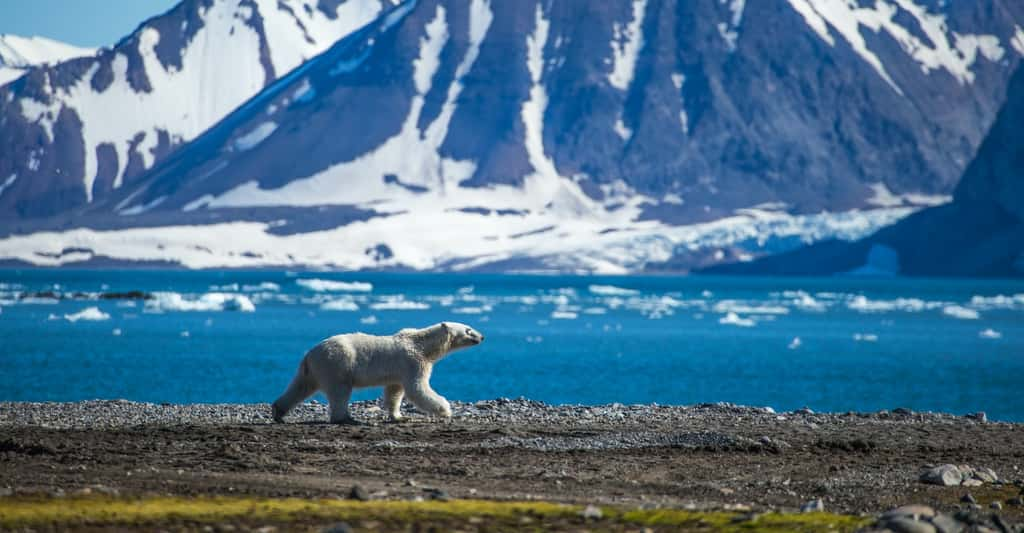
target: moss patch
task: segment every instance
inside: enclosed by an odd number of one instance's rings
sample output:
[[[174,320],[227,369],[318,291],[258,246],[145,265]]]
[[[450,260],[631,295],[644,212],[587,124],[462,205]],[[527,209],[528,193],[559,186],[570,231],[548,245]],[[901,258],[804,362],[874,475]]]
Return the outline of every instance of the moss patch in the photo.
[[[627,510],[603,508],[603,519],[589,522],[580,516],[581,507],[543,502],[507,502],[468,500],[412,502],[402,501],[379,501],[363,502],[334,500],[272,499],[244,497],[208,497],[192,498],[176,497],[114,498],[98,496],[53,499],[47,498],[0,498],[0,529],[47,525],[62,528],[88,528],[107,525],[133,527],[161,525],[178,526],[229,522],[248,525],[283,524],[295,529],[311,528],[342,520],[355,525],[372,523],[375,529],[405,529],[410,524],[430,524],[446,528],[482,526],[498,529],[545,529],[587,524],[590,529],[617,530],[647,526],[659,529],[697,529],[705,531],[852,531],[867,524],[868,519],[827,513],[742,515],[737,513],[670,510]]]

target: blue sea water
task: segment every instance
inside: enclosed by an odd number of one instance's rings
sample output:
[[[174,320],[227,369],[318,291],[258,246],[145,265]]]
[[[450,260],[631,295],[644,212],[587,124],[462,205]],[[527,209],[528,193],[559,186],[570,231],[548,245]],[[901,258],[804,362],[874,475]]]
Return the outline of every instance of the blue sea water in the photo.
[[[612,277],[443,274],[146,271],[142,270],[0,270],[0,400],[51,401],[122,398],[155,402],[271,402],[289,382],[304,352],[326,336],[350,331],[384,334],[447,320],[468,323],[487,335],[483,345],[453,354],[436,367],[432,385],[447,398],[466,401],[522,396],[547,402],[580,404],[625,403],[689,404],[720,401],[790,410],[806,406],[818,411],[869,411],[902,407],[960,414],[984,411],[993,419],[1024,422],[1024,282],[999,280],[685,277]],[[28,298],[25,294],[48,290],[68,294],[140,290],[159,294],[149,302]],[[371,399],[380,393],[373,389],[358,392],[355,399]]]

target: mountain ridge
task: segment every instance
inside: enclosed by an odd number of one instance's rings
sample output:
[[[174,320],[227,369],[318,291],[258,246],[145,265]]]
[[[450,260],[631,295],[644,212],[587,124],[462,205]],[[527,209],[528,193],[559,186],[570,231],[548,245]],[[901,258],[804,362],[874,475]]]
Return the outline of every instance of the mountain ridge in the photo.
[[[1017,44],[1024,7],[998,0],[969,5],[897,0],[850,11],[835,2],[788,0],[754,3],[637,1],[619,5],[581,5],[568,1],[501,4],[478,0],[465,4],[421,0],[388,32],[346,37],[352,52],[324,60],[342,41],[243,104],[192,141],[100,199],[44,221],[18,220],[0,249],[31,259],[30,235],[69,242],[84,238],[101,249],[109,236],[55,231],[77,227],[128,231],[194,224],[243,224],[258,249],[233,249],[263,265],[273,253],[273,223],[331,235],[352,249],[335,253],[327,264],[340,268],[518,268],[610,271],[685,270],[733,258],[744,260],[833,236],[856,239],[923,206],[946,202],[959,173],[950,171],[966,163],[1003,98],[1008,71],[1024,52]],[[330,228],[297,214],[302,210],[366,214]],[[297,244],[279,264],[321,263]],[[443,239],[458,227],[463,250],[447,250]],[[153,229],[150,246],[185,246],[162,235]],[[405,236],[407,226],[439,236],[428,239]],[[211,253],[230,264],[229,249]],[[270,211],[304,220],[270,219]]]

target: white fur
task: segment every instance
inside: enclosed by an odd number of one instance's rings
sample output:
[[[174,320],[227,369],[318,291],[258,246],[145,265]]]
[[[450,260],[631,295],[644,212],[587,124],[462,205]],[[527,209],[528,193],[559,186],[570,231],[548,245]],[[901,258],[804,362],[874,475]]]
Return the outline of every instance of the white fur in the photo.
[[[274,420],[280,421],[290,410],[317,391],[325,392],[330,405],[330,422],[335,423],[354,423],[347,408],[353,388],[384,386],[383,400],[385,410],[393,420],[401,419],[400,407],[403,396],[407,395],[414,405],[425,412],[444,417],[451,417],[450,403],[430,388],[429,380],[435,363],[453,351],[478,344],[483,341],[483,336],[468,326],[453,322],[444,322],[424,329],[404,329],[391,336],[375,336],[359,333],[338,335],[324,340],[307,352],[294,378],[284,393],[272,404]]]

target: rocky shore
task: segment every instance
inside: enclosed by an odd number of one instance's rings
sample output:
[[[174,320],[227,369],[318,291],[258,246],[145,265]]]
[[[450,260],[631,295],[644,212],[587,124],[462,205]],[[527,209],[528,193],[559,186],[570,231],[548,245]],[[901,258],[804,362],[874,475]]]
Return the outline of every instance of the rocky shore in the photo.
[[[871,413],[776,412],[772,409],[719,404],[688,406],[630,405],[554,406],[523,399],[502,399],[469,403],[454,402],[452,421],[430,419],[407,406],[408,422],[388,423],[374,402],[355,403],[352,410],[362,426],[325,425],[326,405],[314,402],[303,404],[282,424],[271,423],[269,405],[165,405],[118,401],[62,403],[0,403],[0,493],[9,499],[27,495],[67,497],[78,494],[196,496],[298,497],[396,501],[481,499],[504,501],[541,501],[631,509],[674,509],[697,512],[729,512],[754,518],[768,512],[827,512],[864,519],[857,527],[906,531],[1020,531],[1024,516],[1021,498],[1024,475],[1024,425],[988,421],[984,415],[957,416],[900,409]]]

